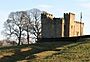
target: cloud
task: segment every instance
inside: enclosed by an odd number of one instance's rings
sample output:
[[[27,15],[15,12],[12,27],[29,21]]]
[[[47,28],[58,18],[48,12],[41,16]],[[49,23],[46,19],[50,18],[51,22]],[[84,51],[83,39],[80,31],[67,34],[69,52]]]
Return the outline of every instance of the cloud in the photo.
[[[82,2],[86,2],[90,1],[90,0],[76,0]]]
[[[45,4],[41,4],[35,7],[41,10],[41,11],[45,11],[51,13],[52,13],[53,5]]]
[[[8,11],[0,11],[0,22],[4,22],[8,17],[9,13]]]
[[[35,7],[41,9],[39,10],[43,10],[47,11],[53,8],[53,6],[52,5],[42,4]]]
[[[0,10],[0,40],[3,39],[3,35],[1,33],[3,29],[3,24],[6,20],[8,17],[9,12],[8,11]]]
[[[78,5],[82,8],[86,8],[90,9],[90,0],[79,0],[79,1]]]
[[[86,3],[81,3],[79,4],[81,7],[90,9],[90,2]]]
[[[52,5],[40,5],[37,7],[44,8],[52,8]]]

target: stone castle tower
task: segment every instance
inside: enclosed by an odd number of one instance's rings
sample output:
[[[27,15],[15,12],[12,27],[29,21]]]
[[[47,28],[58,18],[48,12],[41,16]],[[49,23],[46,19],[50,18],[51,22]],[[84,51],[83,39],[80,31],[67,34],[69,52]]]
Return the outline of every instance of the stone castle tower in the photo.
[[[69,37],[73,36],[75,32],[74,33],[75,29],[74,31],[75,25],[74,24],[75,18],[75,14],[71,13],[64,13],[64,18],[65,24],[64,28],[65,26],[64,35],[64,36]]]
[[[64,17],[62,18],[54,18],[53,15],[46,12],[44,12],[41,14],[41,18],[42,32],[42,38],[56,38],[63,37],[67,37],[80,36],[80,32],[81,34],[82,35],[83,35],[83,31],[84,23],[83,23],[76,21],[75,20],[75,14],[71,13],[64,13]],[[81,30],[82,31],[80,31],[80,30]]]

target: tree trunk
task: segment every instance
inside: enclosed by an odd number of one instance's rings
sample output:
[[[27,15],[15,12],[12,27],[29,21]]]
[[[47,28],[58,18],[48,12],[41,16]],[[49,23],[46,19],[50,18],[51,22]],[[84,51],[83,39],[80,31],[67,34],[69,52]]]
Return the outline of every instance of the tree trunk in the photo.
[[[27,41],[29,45],[29,36],[28,25],[27,27]]]
[[[18,37],[18,42],[19,40],[18,45],[20,45],[20,37]]]
[[[18,42],[19,40],[18,45],[20,45],[21,39],[21,27],[19,27],[20,33],[19,32]]]
[[[39,41],[39,37],[37,35],[37,41]]]
[[[29,35],[28,33],[27,37],[28,45],[29,43]]]

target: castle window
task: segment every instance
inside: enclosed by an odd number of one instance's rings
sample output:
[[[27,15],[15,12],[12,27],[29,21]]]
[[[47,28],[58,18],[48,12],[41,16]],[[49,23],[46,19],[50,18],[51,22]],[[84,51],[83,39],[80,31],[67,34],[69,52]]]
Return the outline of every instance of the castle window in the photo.
[[[73,25],[71,25],[71,28],[73,28]]]
[[[79,36],[79,32],[77,32],[77,36]]]

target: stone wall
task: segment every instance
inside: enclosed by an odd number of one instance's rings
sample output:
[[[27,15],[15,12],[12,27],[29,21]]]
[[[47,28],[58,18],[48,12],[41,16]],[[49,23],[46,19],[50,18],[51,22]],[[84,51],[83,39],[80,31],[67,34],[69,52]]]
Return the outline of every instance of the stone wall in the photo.
[[[75,21],[75,14],[71,13],[64,13],[64,18],[53,18],[53,15],[48,13],[43,13],[42,15],[41,13],[41,18],[42,32],[42,38],[54,38],[67,37],[80,36],[80,32],[82,36],[83,34],[84,23],[79,22]],[[80,27],[81,24],[81,28]],[[81,31],[79,30],[81,29]]]
[[[80,32],[81,34],[82,35],[83,35],[83,31],[84,23],[82,23],[75,21],[75,31],[74,29],[75,33],[75,36],[80,36]],[[81,26],[80,27],[80,25],[81,25]]]
[[[50,14],[45,13],[43,14],[41,14],[41,26],[42,32],[41,30],[42,34],[42,37],[47,38],[51,38],[52,36],[52,32],[51,34],[52,30],[52,19],[53,19]],[[50,15],[50,18],[49,16]]]

